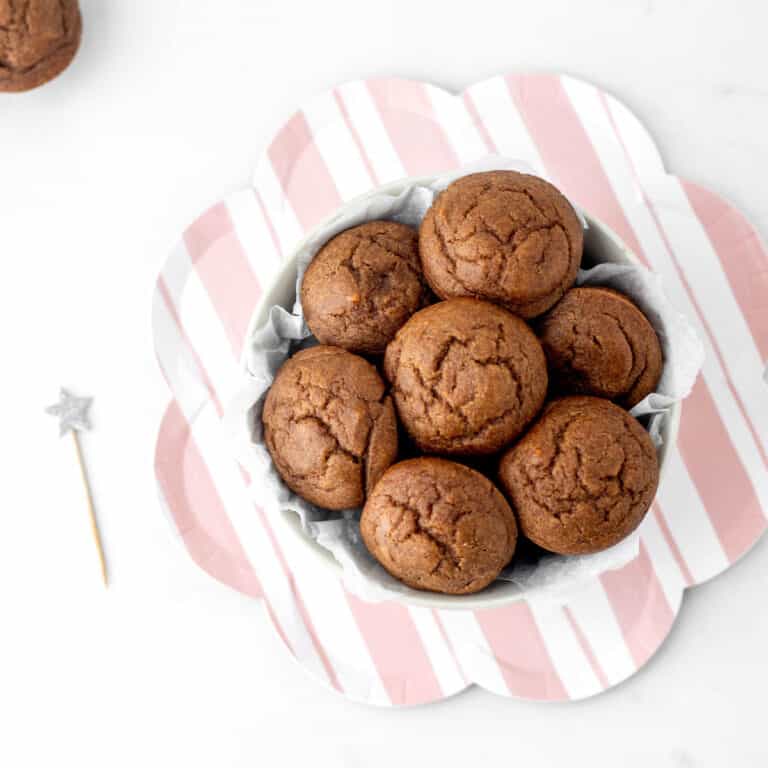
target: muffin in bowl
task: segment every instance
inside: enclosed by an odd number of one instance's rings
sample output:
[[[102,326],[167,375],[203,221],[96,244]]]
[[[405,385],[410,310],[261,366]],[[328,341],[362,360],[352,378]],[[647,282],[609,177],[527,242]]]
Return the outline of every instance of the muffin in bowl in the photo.
[[[574,282],[582,256],[583,234],[581,222],[568,200],[552,185],[541,178],[512,171],[491,171],[467,175],[451,183],[437,198],[422,221],[419,236],[421,257],[424,274],[433,291],[443,299],[468,296],[495,302],[524,318],[531,318],[543,313],[556,303]]]
[[[330,510],[341,510],[361,506],[367,493],[397,456],[397,430],[393,404],[376,369],[364,359],[337,347],[320,345],[298,352],[281,367],[265,399],[262,415],[265,442],[277,470],[288,487],[307,501]]]
[[[547,389],[546,360],[537,338],[524,321],[496,305],[468,297],[436,303],[415,314],[400,330],[387,348],[384,359],[384,373],[391,384],[397,412],[404,427],[421,451],[449,455],[482,455],[496,452],[522,432],[542,406]]]

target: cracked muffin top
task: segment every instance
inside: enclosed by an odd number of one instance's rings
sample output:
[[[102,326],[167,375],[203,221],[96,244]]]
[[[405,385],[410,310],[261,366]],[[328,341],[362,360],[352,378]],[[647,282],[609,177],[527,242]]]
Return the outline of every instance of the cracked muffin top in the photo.
[[[370,354],[381,354],[396,332],[412,314],[427,303],[429,292],[422,275],[418,252],[418,234],[413,228],[392,221],[373,221],[345,230],[322,247],[307,268],[301,287],[301,301],[308,327],[320,342],[339,346],[352,351]]]
[[[583,238],[581,223],[569,202],[554,186],[537,177],[510,171],[493,171],[468,175],[451,183],[437,198],[422,222],[419,236],[420,252],[425,278],[435,293],[443,299],[459,296],[470,296],[496,302],[524,318],[537,316],[553,306],[574,282],[582,256]]]
[[[533,418],[542,406],[547,388],[546,361],[537,338],[524,322],[499,306],[471,298],[460,298],[435,304],[416,313],[400,330],[387,348],[384,359],[384,371],[393,388],[393,395],[401,422],[418,447],[425,452],[453,455],[493,454],[515,438]]]
[[[643,313],[623,294],[604,287],[582,287],[569,290],[560,302],[541,319],[538,332],[549,366],[550,382],[554,391],[563,394],[579,393],[606,397],[630,409],[655,389],[662,371],[662,351],[656,332]]]
[[[24,91],[38,86],[52,79],[67,67],[78,49],[81,33],[81,19],[77,0],[0,0],[0,91]]]
[[[266,397],[262,415],[265,442],[279,473],[287,486],[307,501],[329,510],[340,510],[362,506],[366,494],[397,455],[397,430],[394,409],[384,383],[374,367],[362,358],[339,348],[321,345],[298,352],[281,367]]]
[[[362,537],[371,554],[394,576],[413,588],[452,594],[466,594],[479,591],[493,581],[512,558],[517,540],[517,526],[511,509],[499,490],[483,475],[461,464],[437,458],[416,458],[393,465],[384,474],[367,500],[361,519]]]
[[[527,434],[502,457],[499,473],[500,480],[515,510],[522,533],[544,549],[561,554],[585,554],[603,550],[621,541],[641,523],[654,497],[658,481],[658,462],[655,448],[648,434],[639,423],[623,409],[607,400],[588,396],[571,396],[554,401]]]

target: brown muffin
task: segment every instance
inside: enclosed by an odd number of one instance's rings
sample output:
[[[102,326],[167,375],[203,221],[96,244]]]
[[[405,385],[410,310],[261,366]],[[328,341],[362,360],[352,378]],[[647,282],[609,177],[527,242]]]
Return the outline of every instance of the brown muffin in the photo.
[[[25,91],[46,83],[66,68],[78,49],[81,33],[81,17],[77,0],[0,0],[0,91]]]
[[[422,276],[418,252],[418,234],[410,227],[392,221],[373,221],[346,230],[329,241],[315,256],[304,275],[301,288],[301,301],[308,326],[319,341],[362,353],[381,354],[396,332],[411,315],[427,302],[428,290]]]
[[[395,464],[386,471],[368,498],[361,517],[362,537],[371,554],[395,577],[413,588],[453,594],[466,594],[479,591],[492,582],[513,556],[517,539],[517,525],[509,505],[495,486],[481,474],[460,464],[437,458],[417,458]]]
[[[569,290],[560,302],[541,319],[538,332],[548,363],[551,384],[554,391],[564,394],[573,393],[591,394],[611,399],[630,409],[656,388],[662,370],[662,355],[660,343],[655,331],[643,313],[624,295],[611,289],[599,287],[581,287]]]
[[[607,400],[584,396],[575,396],[553,401],[530,431],[501,459],[499,476],[517,514],[521,532],[544,549],[561,554],[581,554],[597,552],[618,543],[634,530],[643,519],[654,497],[658,481],[658,463],[655,449],[647,433],[637,421],[624,410]]]
[[[435,304],[416,313],[401,329],[386,350],[384,361],[385,375],[392,384],[395,403],[402,423],[419,448],[425,452],[460,455],[487,454],[497,451],[518,435],[542,407],[547,387],[546,362],[538,340],[525,323],[499,306],[469,298],[460,298]]]
[[[359,357],[339,348],[327,346],[317,346],[297,353],[281,367],[265,400],[262,417],[266,445],[278,471],[288,487],[311,503],[333,511],[361,506],[366,494],[397,455],[397,430],[394,409],[382,379],[371,364]]]
[[[583,235],[580,221],[566,198],[552,185],[540,178],[511,171],[494,171],[469,175],[453,182],[439,195],[422,222],[420,230],[420,251],[424,275],[438,297],[472,296],[501,304],[514,313],[526,318],[537,316],[553,306],[574,282],[582,255]]]

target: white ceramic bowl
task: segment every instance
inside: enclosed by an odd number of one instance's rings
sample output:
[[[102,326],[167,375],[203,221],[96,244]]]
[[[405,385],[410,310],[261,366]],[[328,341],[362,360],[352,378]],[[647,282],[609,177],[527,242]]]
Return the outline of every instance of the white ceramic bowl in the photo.
[[[512,583],[497,581],[482,591],[474,594],[456,596],[410,590],[396,598],[403,603],[440,609],[477,609],[494,607],[515,602],[521,599],[520,593]],[[599,263],[638,264],[638,259],[612,230],[596,218],[582,211],[588,225],[584,239],[584,265],[588,267]],[[296,296],[296,261],[303,244],[315,234],[313,230],[284,262],[281,269],[263,295],[261,301],[252,318],[246,338],[250,338],[254,330],[265,323],[271,306],[279,305],[292,310]],[[333,570],[340,576],[342,571],[341,566],[331,553],[306,536],[297,514],[286,510],[282,515],[282,521],[291,535],[297,538],[309,557],[321,568]],[[681,408],[681,403],[674,403],[664,420],[660,433],[663,442],[658,451],[661,477],[665,468],[667,452],[677,437]],[[346,204],[356,205],[382,193],[397,195],[410,186],[431,184],[436,177],[405,178],[372,190]],[[324,229],[331,220],[338,216],[338,212],[319,225],[316,230]]]

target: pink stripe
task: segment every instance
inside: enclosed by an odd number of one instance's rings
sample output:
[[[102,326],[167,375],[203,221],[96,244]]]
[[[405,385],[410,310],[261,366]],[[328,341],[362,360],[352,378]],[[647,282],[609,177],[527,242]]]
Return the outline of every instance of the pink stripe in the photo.
[[[690,475],[695,484],[729,561],[733,562],[751,547],[767,525],[753,486],[736,453],[730,437],[718,415],[714,401],[703,380],[699,378],[686,402],[686,418],[681,420],[678,442]]]
[[[474,122],[485,144],[487,149],[490,154],[499,154],[498,149],[483,121],[468,90],[463,92],[462,97],[467,110]]]
[[[234,531],[186,420],[177,403],[173,401],[168,407],[161,424],[155,452],[155,473],[170,512],[192,558],[201,568],[219,580],[251,596],[260,596],[262,592],[258,579]]]
[[[674,614],[665,597],[644,544],[641,542],[639,556],[619,570],[606,572],[599,576],[622,631],[623,636],[637,668],[641,667],[656,651],[667,636],[674,621]]]
[[[391,700],[394,705],[413,705],[441,699],[443,695],[425,648],[410,615],[405,607],[393,602],[367,603],[347,592],[347,598],[354,617],[360,629],[379,674]]]
[[[162,297],[165,305],[176,325],[181,338],[181,342],[187,349],[194,360],[198,369],[196,372],[199,378],[203,383],[220,419],[223,414],[223,408],[210,379],[197,352],[193,346],[183,325],[162,273],[158,278],[156,286],[158,291]],[[172,392],[176,395],[171,386],[167,375],[166,380]],[[164,367],[160,362],[161,371]]]
[[[304,230],[309,230],[332,213],[341,205],[342,199],[313,139],[310,128],[302,112],[296,112],[282,128],[268,149],[268,155],[282,187],[284,193]]]
[[[743,215],[712,192],[693,183],[681,180],[681,184],[719,259],[732,291],[749,327],[763,363],[768,361],[768,255],[757,233]]]
[[[658,502],[654,502],[652,508],[652,512],[657,522],[665,540],[681,573],[683,579],[686,586],[690,586],[695,583],[693,577],[664,517],[661,506]]]
[[[569,607],[564,605],[563,611],[574,633],[581,648],[585,655],[603,690],[610,687],[609,681],[593,650],[581,628],[575,619]]]
[[[547,171],[563,192],[599,218],[615,231],[635,254],[642,258],[642,248],[617,199],[595,150],[558,77],[544,74],[509,75],[506,80],[512,99],[538,148]]]
[[[510,693],[518,697],[540,700],[567,700],[569,697],[555,668],[529,606],[524,602],[517,602],[505,607],[475,611],[476,618],[494,654]]]
[[[216,306],[236,359],[239,358],[251,314],[261,294],[261,287],[249,264],[225,204],[220,202],[197,219],[184,233],[184,240],[188,253],[212,301]]]
[[[381,183],[378,179],[370,159],[358,132],[355,127],[350,117],[348,110],[341,94],[338,89],[334,89],[333,94],[346,125],[360,154],[361,158],[372,181],[375,186],[379,186]]]
[[[384,127],[408,175],[415,176],[449,170],[458,167],[460,163],[435,115],[424,84],[412,81],[396,79],[366,80],[366,85],[376,105]]]
[[[336,675],[335,670],[309,616],[306,606],[298,590],[296,581],[275,536],[267,517],[261,508],[255,505],[254,506],[260,521],[266,532],[274,549],[286,578],[288,580],[295,603],[302,621],[308,633],[328,677],[330,684],[337,690],[343,693],[343,689]]]

